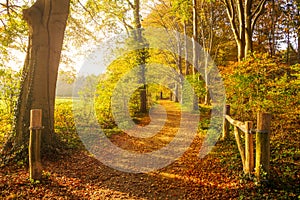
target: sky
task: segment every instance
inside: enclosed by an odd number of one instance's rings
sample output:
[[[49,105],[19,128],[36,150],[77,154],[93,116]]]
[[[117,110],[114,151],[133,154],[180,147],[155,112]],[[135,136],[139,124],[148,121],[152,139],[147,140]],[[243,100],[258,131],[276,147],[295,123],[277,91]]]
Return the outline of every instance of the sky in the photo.
[[[99,74],[104,72],[107,66],[104,66],[110,63],[105,63],[105,55],[107,58],[107,54],[109,54],[110,50],[101,48],[99,47],[110,45],[111,48],[115,48],[115,46],[106,42],[116,35],[105,36],[99,32],[99,38],[106,38],[97,44],[93,41],[90,42],[80,47],[72,47],[62,51],[63,56],[70,57],[74,62],[73,67],[78,73],[83,74]],[[6,64],[18,72],[23,66],[26,54],[27,53],[12,49],[9,51],[11,55],[9,62]],[[149,12],[149,7],[142,3],[142,7],[141,11],[144,18]],[[60,69],[64,70],[68,70],[68,64],[62,62],[60,65]],[[23,1],[16,0],[13,2],[17,2],[18,5],[23,5]],[[0,0],[0,3],[6,4],[6,0]],[[81,0],[80,3],[85,4],[87,0]],[[25,0],[26,3],[31,0]],[[151,1],[147,1],[148,4]],[[28,41],[23,41],[26,42]],[[1,59],[1,54],[0,57]]]

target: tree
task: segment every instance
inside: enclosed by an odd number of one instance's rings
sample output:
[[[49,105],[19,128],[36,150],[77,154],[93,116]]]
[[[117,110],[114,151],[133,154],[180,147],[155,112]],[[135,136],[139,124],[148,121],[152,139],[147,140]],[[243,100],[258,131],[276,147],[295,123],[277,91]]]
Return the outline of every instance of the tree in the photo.
[[[197,46],[198,40],[198,24],[197,7],[197,0],[193,0],[192,2],[193,8],[193,34],[192,38],[193,52],[193,77],[195,78],[196,73],[196,69],[199,69],[199,64],[198,62],[199,58],[199,54]],[[198,99],[195,95],[194,97],[193,106],[193,110],[198,110]]]
[[[134,39],[135,39],[138,46],[139,46],[137,50],[136,51],[137,56],[136,54],[137,63],[140,67],[140,81],[143,85],[140,89],[140,112],[142,113],[146,113],[147,111],[147,96],[145,80],[145,73],[146,69],[145,67],[147,54],[146,49],[146,42],[142,35],[142,29],[140,15],[140,0],[134,0],[134,4],[132,4],[128,1],[130,4],[133,10],[134,18],[134,24],[135,30],[133,30],[134,32]]]
[[[256,23],[261,15],[263,14],[265,5],[267,0],[222,0],[226,8],[230,23],[235,39],[238,49],[238,61],[242,61],[241,60],[248,55],[247,54],[253,50],[252,42],[252,38]]]
[[[213,48],[213,44],[214,32],[213,30],[214,14],[212,6],[212,2],[208,2],[201,0],[200,2],[199,11],[200,15],[199,20],[199,25],[201,30],[200,33],[202,43],[202,47],[207,55],[211,55]],[[204,103],[206,105],[210,104],[209,90],[208,79],[209,73],[209,69],[208,71],[209,65],[208,60],[209,60],[208,56],[205,56],[202,66],[200,66],[204,68],[204,79],[206,84],[205,88],[206,92]]]
[[[298,0],[294,1],[286,0],[282,2],[281,10],[284,16],[283,22],[282,25],[284,29],[284,31],[286,35],[287,50],[286,51],[286,61],[289,65],[290,64],[296,61],[300,63],[300,10],[300,1]],[[297,43],[296,48],[293,44],[293,42]]]
[[[147,43],[142,36],[142,31],[140,7],[140,0],[136,0],[116,1],[111,0],[93,1],[89,0],[86,5],[91,11],[95,17],[94,19],[101,21],[102,25],[101,28],[109,32],[113,32],[113,30],[117,33],[121,32],[124,30],[126,30],[128,36],[134,40],[133,44],[137,48],[136,53],[136,64],[141,67],[141,83],[145,82],[144,78],[146,58],[147,58]],[[146,84],[142,84],[144,85],[140,89],[140,113],[147,113],[147,103]],[[124,26],[122,28],[120,24]]]
[[[54,132],[54,112],[55,94],[58,69],[64,36],[64,33],[69,12],[70,0],[37,0],[30,8],[23,10],[23,16],[29,27],[29,36],[27,54],[22,73],[21,88],[16,111],[15,132],[5,146],[13,145],[14,148],[26,147],[28,143],[29,133],[29,116],[30,110],[35,108],[42,109],[43,115],[43,139],[42,143],[43,151],[49,146],[53,146],[55,141]]]
[[[283,22],[282,13],[280,10],[280,6],[282,2],[273,0],[272,1],[268,1],[265,6],[265,11],[266,13],[270,13],[270,15],[263,15],[257,23],[255,32],[253,36],[253,51],[258,52],[264,52],[268,51],[271,56],[274,56],[278,50],[279,46],[280,39],[283,39],[280,32],[283,32],[282,28]]]

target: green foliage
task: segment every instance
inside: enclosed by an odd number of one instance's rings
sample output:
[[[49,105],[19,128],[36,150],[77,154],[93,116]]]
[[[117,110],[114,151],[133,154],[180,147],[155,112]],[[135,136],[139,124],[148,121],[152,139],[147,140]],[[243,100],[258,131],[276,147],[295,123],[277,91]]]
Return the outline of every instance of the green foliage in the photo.
[[[95,108],[99,122],[104,129],[113,128],[115,125],[112,114],[111,105],[111,99],[114,90],[119,80],[131,69],[136,66],[136,62],[134,58],[136,53],[132,52],[120,58],[115,60],[108,68],[106,73],[100,79],[99,84],[97,84],[97,88],[95,100]],[[130,103],[129,104],[129,109],[131,113],[137,112],[139,107],[138,106],[140,102],[138,95],[138,90],[132,94]],[[126,104],[126,94],[121,92],[124,95],[120,97],[120,102],[123,98],[123,101],[119,104]],[[122,88],[125,89],[127,88]]]
[[[54,118],[55,118],[55,122],[54,127],[55,127],[55,131],[63,142],[65,143],[68,148],[78,148],[82,147],[81,141],[78,137],[74,120],[72,109],[72,103],[73,105],[72,99],[56,99]]]
[[[231,106],[231,115],[236,119],[243,121],[249,120],[255,123],[258,111],[269,112],[272,114],[270,146],[271,152],[269,183],[258,186],[260,190],[264,191],[271,188],[281,196],[284,194],[289,194],[294,195],[300,192],[293,188],[298,177],[294,174],[297,173],[297,162],[298,158],[297,154],[299,141],[298,137],[299,131],[299,107],[300,103],[299,92],[299,79],[300,71],[299,65],[290,66],[285,64],[279,59],[271,58],[267,55],[255,54],[254,55],[239,63],[233,66],[229,66],[222,71],[226,86],[227,101]],[[263,172],[262,177],[266,174]]]
[[[55,132],[61,134],[75,133],[75,126],[72,111],[72,100],[70,99],[56,99],[55,112]]]
[[[20,73],[15,71],[10,68],[2,68],[4,67],[0,68],[0,114],[1,112],[0,119],[0,143],[4,142],[4,139],[7,134],[11,132],[14,116],[14,109],[16,105],[19,92],[20,82]]]
[[[200,98],[204,98],[205,94],[206,94],[205,83],[205,82],[201,77],[200,73],[196,73],[195,75],[188,75],[185,77],[188,82],[190,83],[194,90],[194,93]],[[185,98],[192,95],[189,94],[189,95],[184,96],[183,98],[183,102],[185,102]]]
[[[238,116],[239,119],[244,120],[252,120],[256,118],[256,113],[259,111],[270,112],[273,114],[281,114],[285,112],[290,112],[294,113],[295,109],[299,109],[299,95],[298,97],[299,89],[299,67],[295,66],[288,66],[279,61],[269,57],[265,54],[255,54],[242,62],[238,63],[231,68],[232,72],[226,72],[225,78],[227,102],[232,106],[234,113],[231,114]]]
[[[31,185],[36,186],[42,183],[40,182],[42,181],[38,180],[30,179],[29,178]]]
[[[190,12],[192,9],[192,1],[184,0],[174,0],[176,1],[172,1],[172,10],[173,14],[179,18],[184,22],[186,22],[190,20],[192,16],[192,12]]]
[[[20,73],[15,71],[10,68],[0,68],[0,88],[1,92],[0,96],[2,107],[0,108],[4,110],[2,112],[6,113],[10,115],[13,114],[14,109],[17,101],[17,97],[19,92],[20,82],[19,83],[20,77]]]
[[[2,10],[1,14],[0,15],[1,23],[2,21],[0,28],[1,33],[0,38],[0,54],[5,55],[8,57],[10,52],[10,48],[24,51],[26,48],[27,43],[25,38],[27,35],[28,29],[26,23],[23,19],[21,10],[15,10],[11,9],[9,13],[5,11]]]

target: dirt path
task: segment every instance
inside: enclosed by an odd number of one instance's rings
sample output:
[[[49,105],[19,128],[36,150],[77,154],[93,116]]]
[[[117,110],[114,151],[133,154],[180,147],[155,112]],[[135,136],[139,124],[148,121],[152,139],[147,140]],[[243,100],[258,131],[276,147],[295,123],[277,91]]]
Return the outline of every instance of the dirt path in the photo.
[[[9,168],[1,169],[0,174],[0,185],[1,197],[12,199],[16,198],[21,199],[131,199],[233,199],[239,197],[240,191],[246,185],[241,185],[237,176],[231,169],[222,168],[221,161],[215,158],[213,153],[207,156],[203,159],[198,159],[198,153],[201,147],[202,140],[199,132],[184,155],[168,166],[150,173],[128,173],[115,170],[104,165],[85,151],[75,151],[67,155],[62,155],[60,159],[54,162],[48,161],[44,163],[44,180],[38,184],[29,184],[27,169],[21,168]],[[180,113],[178,105],[168,101],[164,101],[160,103],[166,107],[167,115],[167,120],[164,127],[153,137],[146,139],[139,139],[122,134],[112,136],[111,141],[116,145],[126,150],[140,152],[144,153],[159,149],[169,144],[174,137],[178,129],[180,121]],[[149,118],[144,118],[141,122],[144,126],[149,122]]]

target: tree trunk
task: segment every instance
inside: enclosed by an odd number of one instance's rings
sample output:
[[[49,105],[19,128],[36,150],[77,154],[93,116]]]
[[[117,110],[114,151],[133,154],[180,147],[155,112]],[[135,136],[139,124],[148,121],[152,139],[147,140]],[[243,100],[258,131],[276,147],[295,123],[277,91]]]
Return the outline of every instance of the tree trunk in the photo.
[[[206,105],[210,105],[210,101],[211,99],[209,93],[209,82],[208,78],[209,76],[208,72],[209,74],[208,65],[209,65],[208,60],[209,59],[208,56],[209,55],[205,56],[204,66],[204,70],[205,74],[204,73],[205,78],[204,76],[205,80],[205,91],[206,91],[204,99],[204,104]]]
[[[204,50],[204,56],[202,60],[200,61],[204,63],[199,66],[201,69],[203,66],[204,70],[204,74],[202,74],[202,78],[204,79],[205,83],[205,91],[204,104],[209,106],[210,102],[209,89],[209,55],[211,55],[213,46],[213,41],[214,35],[213,28],[214,14],[212,6],[212,2],[207,2],[202,0],[201,2],[200,0],[200,4],[198,7],[198,12],[201,13],[202,18],[201,16],[199,19],[200,38],[199,38],[202,43],[202,47]]]
[[[297,43],[298,41],[297,48],[297,60],[299,64],[300,62],[300,27],[299,29],[300,25],[300,0],[297,0],[297,5],[296,3],[297,7],[297,18],[298,16],[297,21],[298,28],[297,33],[297,41],[298,39]]]
[[[297,52],[297,59],[299,64],[300,62],[300,30],[298,33],[298,37],[297,35],[298,39],[297,37],[298,41]]]
[[[42,146],[42,151],[44,151],[47,146],[53,146],[54,126],[54,110],[56,83],[60,58],[64,36],[65,29],[69,11],[70,0],[37,0],[31,7],[23,11],[24,20],[28,23],[29,29],[29,40],[27,54],[22,74],[21,89],[16,111],[15,132],[16,136],[12,138],[12,143],[18,147],[28,147],[30,119],[29,118],[31,109],[42,109],[43,115]]]
[[[246,3],[244,11],[244,19],[245,23],[244,34],[243,32],[245,39],[245,45],[244,54],[246,58],[250,51],[251,53],[253,49],[252,42],[252,35],[253,31],[251,25],[252,21],[251,20],[251,4],[250,6],[251,1],[246,1]]]
[[[197,0],[193,0],[193,35],[192,39],[193,49],[193,77],[195,80],[196,70],[199,70],[199,65],[198,61],[199,57],[198,58],[199,54],[197,46],[198,38],[198,29],[197,10]],[[198,99],[196,95],[194,95],[193,102],[193,110],[198,110]]]
[[[250,50],[252,52],[252,37],[255,25],[258,19],[263,13],[266,0],[261,0],[256,3],[255,8],[252,0],[223,0],[224,5],[225,5],[230,22],[231,27],[234,35],[238,50],[238,61],[241,61],[245,57],[246,57]]]
[[[198,22],[197,17],[197,0],[193,0],[193,35],[192,39],[193,47],[193,74],[194,76],[196,72],[196,68],[198,71],[198,65],[199,67],[198,60],[198,53],[197,49],[196,44],[198,40],[198,30],[197,26]]]
[[[270,53],[271,57],[273,57],[274,56],[276,51],[275,42],[275,35],[276,21],[276,17],[275,4],[275,0],[272,0],[272,19],[271,23],[272,23],[271,35],[272,39],[271,37]]]
[[[185,75],[188,75],[189,73],[189,66],[188,55],[189,55],[187,43],[187,26],[186,22],[183,23],[184,33],[184,46],[185,52],[184,50],[185,58]]]
[[[144,57],[145,49],[146,48],[142,47],[139,46],[137,51],[141,51],[139,52],[141,53],[137,52],[137,64],[140,66],[141,70],[141,76],[140,78],[141,82],[143,85],[140,89],[140,112],[142,113],[146,113],[147,111],[147,96],[145,80],[145,70],[146,70],[145,66],[146,62],[146,58]],[[140,0],[134,0],[134,4],[132,8],[133,8],[134,22],[136,34],[136,41],[138,45],[144,45],[144,41],[143,40],[141,27],[140,12]]]
[[[177,29],[178,29],[176,33],[177,45],[178,56],[177,57],[177,67],[180,75],[180,79],[176,81],[175,90],[175,102],[179,102],[182,103],[182,96],[181,92],[179,95],[179,86],[180,88],[180,92],[183,86],[182,87],[182,83],[183,83],[181,79],[182,75],[183,77],[182,62],[182,43],[181,34],[179,32],[179,27],[177,23]]]
[[[237,41],[238,56],[238,60],[239,62],[242,61],[245,56],[245,47],[244,42],[240,41],[238,43]]]

